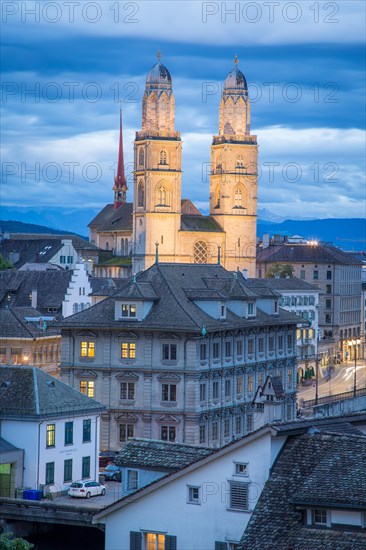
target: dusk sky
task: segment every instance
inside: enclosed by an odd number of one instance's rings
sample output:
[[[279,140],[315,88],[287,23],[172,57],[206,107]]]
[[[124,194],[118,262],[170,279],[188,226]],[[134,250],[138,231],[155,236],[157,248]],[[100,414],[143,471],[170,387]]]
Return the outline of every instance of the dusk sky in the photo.
[[[251,132],[259,137],[259,207],[289,218],[361,217],[365,215],[365,110],[364,106],[365,90],[365,1],[231,2],[170,1],[94,2],[16,2],[3,0],[2,5],[2,185],[1,204],[5,206],[99,208],[113,199],[112,187],[117,155],[120,104],[123,110],[125,162],[130,176],[135,131],[141,129],[141,103],[147,71],[155,64],[158,47],[163,52],[162,60],[172,75],[176,106],[176,130],[181,132],[183,143],[183,196],[191,199],[202,209],[208,208],[209,184],[207,176],[212,136],[218,132],[218,112],[222,82],[233,66],[234,55],[238,54],[240,68],[247,78],[251,100]],[[127,199],[132,202],[132,184]]]

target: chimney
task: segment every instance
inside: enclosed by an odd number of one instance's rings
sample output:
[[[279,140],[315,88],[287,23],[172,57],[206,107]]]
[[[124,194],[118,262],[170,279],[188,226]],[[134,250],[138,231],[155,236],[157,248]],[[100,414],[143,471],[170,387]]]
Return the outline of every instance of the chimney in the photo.
[[[248,271],[247,269],[243,269],[242,272],[243,277],[246,281],[248,278]]]
[[[31,294],[31,306],[32,308],[37,309],[37,289],[32,289]]]
[[[262,240],[262,244],[263,248],[267,248],[269,246],[270,242],[270,238],[269,233],[264,233],[263,236]]]

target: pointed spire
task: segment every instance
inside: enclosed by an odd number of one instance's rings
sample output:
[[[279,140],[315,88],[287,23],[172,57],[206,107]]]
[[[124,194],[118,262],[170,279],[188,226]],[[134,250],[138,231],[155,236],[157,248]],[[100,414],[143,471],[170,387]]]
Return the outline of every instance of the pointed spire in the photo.
[[[239,62],[239,59],[237,54],[235,54],[234,59],[234,64],[236,68]]]
[[[128,189],[124,171],[123,141],[122,126],[122,109],[120,109],[120,129],[119,144],[118,161],[117,172],[114,181],[114,185],[113,189],[115,193],[114,194],[114,207],[116,210],[120,206],[126,202],[126,192]]]
[[[158,63],[160,63],[162,55],[161,52],[160,47],[157,52],[157,55]]]
[[[157,241],[155,244],[156,248],[155,263],[158,264],[159,262],[159,250],[158,252],[159,247],[159,243]]]

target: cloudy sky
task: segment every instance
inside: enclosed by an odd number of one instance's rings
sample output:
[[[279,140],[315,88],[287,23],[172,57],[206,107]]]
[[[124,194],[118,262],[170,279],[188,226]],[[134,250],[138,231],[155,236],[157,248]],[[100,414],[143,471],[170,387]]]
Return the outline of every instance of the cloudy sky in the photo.
[[[176,129],[182,133],[184,162],[183,193],[203,209],[208,207],[209,184],[206,176],[212,135],[217,133],[220,92],[223,81],[233,65],[234,53],[240,57],[239,67],[247,77],[252,104],[252,133],[259,137],[259,207],[288,218],[361,217],[365,214],[365,186],[364,75],[365,1],[246,1],[242,2],[160,1],[17,1],[5,1],[1,3],[2,29],[2,187],[1,204],[6,206],[99,208],[112,200],[113,175],[117,159],[119,108],[123,108],[126,172],[131,173],[134,132],[141,128],[141,102],[147,72],[156,61],[156,50],[161,47],[164,63],[172,74],[176,105]]]

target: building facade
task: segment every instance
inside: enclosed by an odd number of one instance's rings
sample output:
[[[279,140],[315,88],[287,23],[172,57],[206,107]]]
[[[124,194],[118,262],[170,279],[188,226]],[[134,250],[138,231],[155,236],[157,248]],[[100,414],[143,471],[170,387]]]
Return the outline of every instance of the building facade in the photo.
[[[319,323],[320,339],[318,345],[319,356],[322,365],[332,365],[340,361],[347,362],[363,356],[363,348],[361,340],[361,280],[362,262],[353,256],[330,245],[316,242],[311,244],[287,244],[273,245],[260,249],[257,254],[257,274],[259,278],[264,278],[268,269],[275,263],[290,264],[293,268],[293,275],[320,288],[319,311]]]
[[[181,198],[182,178],[182,143],[180,134],[175,128],[175,102],[171,76],[168,70],[160,61],[148,72],[142,104],[142,127],[136,134],[134,145],[134,180],[133,203],[126,203],[127,186],[123,168],[122,129],[121,124],[118,167],[114,188],[114,204],[107,205],[90,223],[90,239],[103,249],[113,250],[116,255],[130,257],[134,273],[143,270],[154,264],[158,246],[161,260],[165,262],[216,263],[219,257],[223,266],[228,270],[247,269],[252,277],[255,273],[256,221],[257,205],[257,138],[250,133],[250,103],[246,79],[239,69],[237,59],[225,81],[220,106],[218,135],[214,136],[211,149],[210,176],[210,216],[203,216],[191,202]]]
[[[209,446],[220,446],[253,430],[254,423],[252,403],[257,387],[263,384],[268,375],[279,376],[284,387],[280,418],[293,418],[296,413],[296,328],[299,318],[279,308],[277,295],[261,298],[234,274],[217,265],[158,264],[127,281],[125,286],[87,310],[62,321],[61,380],[102,402],[107,408],[101,419],[101,448],[117,450],[132,436]]]

